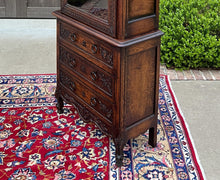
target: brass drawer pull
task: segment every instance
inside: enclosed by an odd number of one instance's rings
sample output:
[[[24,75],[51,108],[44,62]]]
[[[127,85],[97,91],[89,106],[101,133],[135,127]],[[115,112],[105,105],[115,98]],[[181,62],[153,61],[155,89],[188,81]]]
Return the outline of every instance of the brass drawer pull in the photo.
[[[92,97],[90,101],[90,103],[94,108],[97,104],[97,101],[95,97]]]
[[[71,35],[71,41],[74,42],[76,41],[76,34],[74,33],[72,34]]]
[[[96,54],[98,49],[97,46],[98,45],[93,44],[92,46],[92,50],[93,54]]]
[[[70,82],[70,88],[73,92],[74,91],[76,90],[76,86],[74,82]]]
[[[98,79],[97,72],[94,72],[94,71],[90,73],[91,78],[94,82],[95,81]]]

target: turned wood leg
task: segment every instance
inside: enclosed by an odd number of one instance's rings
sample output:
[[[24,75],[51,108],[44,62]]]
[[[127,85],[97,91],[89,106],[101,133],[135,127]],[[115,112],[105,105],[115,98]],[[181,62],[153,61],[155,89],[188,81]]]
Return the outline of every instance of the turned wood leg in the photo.
[[[152,147],[156,147],[157,145],[157,124],[156,122],[153,128],[152,126],[149,130],[149,139],[148,144],[152,146]]]
[[[58,89],[57,89],[55,94],[57,101],[57,105],[56,103],[57,110],[59,114],[62,114],[63,112],[64,103],[62,98],[60,97]]]

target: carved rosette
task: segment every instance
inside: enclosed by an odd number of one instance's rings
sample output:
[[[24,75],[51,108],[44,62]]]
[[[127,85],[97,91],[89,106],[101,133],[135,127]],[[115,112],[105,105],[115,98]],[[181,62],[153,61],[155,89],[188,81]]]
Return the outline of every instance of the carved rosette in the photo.
[[[60,55],[59,60],[65,64],[72,68],[75,68],[77,63],[77,61],[74,55],[73,55],[67,51],[65,50],[61,47],[60,48]]]
[[[67,39],[70,35],[70,32],[62,26],[62,23],[60,26],[60,35],[63,39]]]
[[[71,85],[71,81],[70,78],[61,72],[60,73],[60,79],[61,83],[67,87],[69,87]]]
[[[104,104],[100,101],[99,100],[99,104],[100,110],[101,110],[104,115],[105,113],[105,115],[108,119],[112,120],[113,116],[113,112],[112,108],[109,108]]]
[[[112,83],[113,85],[112,78],[108,76],[106,76],[106,75],[99,71],[97,71],[98,76],[101,82],[101,87],[106,90],[108,91],[106,92],[109,92],[112,96],[112,88],[113,90]]]
[[[110,65],[111,66],[113,66],[113,56],[112,52],[110,52],[104,48],[102,47],[100,47],[100,51],[102,58],[105,62],[106,63]]]

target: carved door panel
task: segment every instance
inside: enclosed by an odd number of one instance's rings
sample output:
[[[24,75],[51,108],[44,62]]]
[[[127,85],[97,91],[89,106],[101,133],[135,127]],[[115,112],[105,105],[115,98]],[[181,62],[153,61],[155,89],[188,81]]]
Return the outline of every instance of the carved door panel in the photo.
[[[60,0],[0,0],[0,17],[7,18],[53,18],[55,17],[50,14],[54,11],[60,9]]]

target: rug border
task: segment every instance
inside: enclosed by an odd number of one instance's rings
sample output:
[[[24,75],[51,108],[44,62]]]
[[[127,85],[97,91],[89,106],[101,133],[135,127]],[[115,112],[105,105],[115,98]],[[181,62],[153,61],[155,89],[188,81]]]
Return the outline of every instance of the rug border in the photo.
[[[57,73],[51,73],[41,74],[35,73],[37,74],[3,74],[5,75],[0,74],[0,76],[44,76],[57,75]]]
[[[180,119],[186,136],[190,149],[193,159],[194,162],[196,166],[198,173],[200,177],[200,180],[206,180],[206,178],[204,170],[201,163],[199,159],[199,156],[196,150],[195,145],[192,138],[189,128],[189,127],[186,121],[185,120],[183,113],[181,110],[178,102],[174,92],[172,88],[172,86],[168,75],[161,74],[159,75],[165,77],[166,83],[173,101],[174,105],[175,108],[178,115]]]

